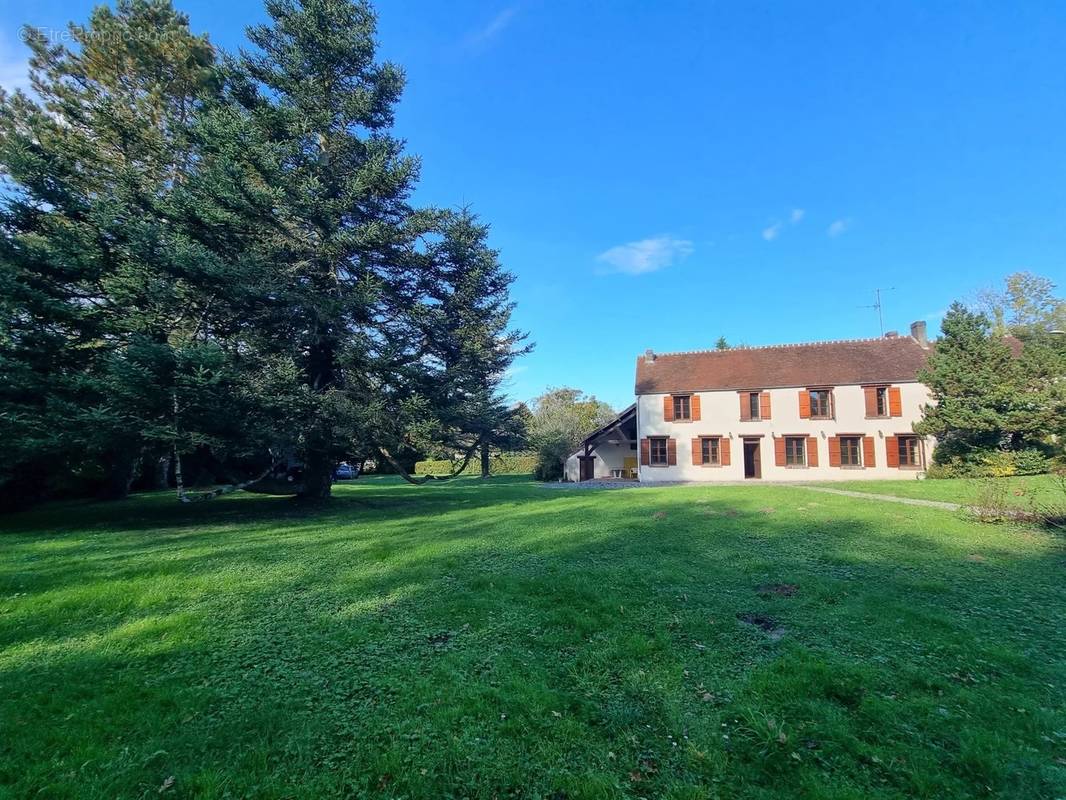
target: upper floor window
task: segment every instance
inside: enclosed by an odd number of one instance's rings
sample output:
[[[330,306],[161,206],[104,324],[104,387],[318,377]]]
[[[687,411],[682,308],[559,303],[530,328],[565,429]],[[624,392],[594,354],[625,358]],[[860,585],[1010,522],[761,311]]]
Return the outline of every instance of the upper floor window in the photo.
[[[785,462],[786,466],[805,466],[806,462],[805,457],[805,448],[806,438],[798,436],[785,437]]]
[[[876,415],[879,417],[885,417],[889,416],[888,387],[875,387],[875,401]]]
[[[668,450],[666,437],[651,437],[649,440],[649,464],[652,466],[668,466]]]
[[[749,393],[747,398],[749,417],[754,420],[760,419],[761,415],[760,410],[760,394],[756,392]]]
[[[675,420],[689,420],[692,418],[691,409],[691,397],[688,395],[675,395],[672,397],[673,407],[673,416]]]
[[[856,467],[861,466],[861,447],[862,449],[861,437],[857,436],[839,436],[841,466],[851,466]]]
[[[809,390],[810,404],[810,414],[812,418],[830,418],[832,414],[831,401],[831,391],[827,389]]]

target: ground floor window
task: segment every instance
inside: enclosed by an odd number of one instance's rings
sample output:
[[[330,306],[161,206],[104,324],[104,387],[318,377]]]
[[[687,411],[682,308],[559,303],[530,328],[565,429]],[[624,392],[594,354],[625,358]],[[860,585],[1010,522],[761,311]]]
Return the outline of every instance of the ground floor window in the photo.
[[[785,460],[786,466],[804,466],[806,462],[805,459],[805,437],[785,437]]]
[[[716,437],[711,438],[705,438],[701,439],[701,460],[703,465],[718,465],[720,462],[720,440]]]
[[[911,466],[915,467],[920,466],[919,439],[917,436],[905,435],[897,436],[897,442],[900,466]]]
[[[648,440],[650,445],[649,464],[652,466],[668,466],[667,437],[653,437]]]
[[[857,436],[839,436],[841,465],[844,466],[852,466],[856,467],[861,466],[861,437]]]

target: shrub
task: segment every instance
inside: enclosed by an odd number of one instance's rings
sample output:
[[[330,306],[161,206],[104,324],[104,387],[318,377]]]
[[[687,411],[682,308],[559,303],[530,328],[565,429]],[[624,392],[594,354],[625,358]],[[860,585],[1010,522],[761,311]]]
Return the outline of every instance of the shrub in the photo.
[[[533,474],[536,464],[536,456],[526,453],[501,453],[490,458],[490,475],[519,474]],[[448,475],[457,467],[459,463],[446,459],[434,459],[416,462],[414,475]],[[470,460],[463,474],[478,474],[480,470],[480,461],[476,456]]]
[[[934,479],[967,477],[974,478],[994,478],[1027,475],[1043,474],[1050,471],[1053,462],[1042,452],[1034,447],[1017,451],[992,450],[971,452],[967,457],[955,455],[939,463],[935,463],[927,470],[927,476]]]

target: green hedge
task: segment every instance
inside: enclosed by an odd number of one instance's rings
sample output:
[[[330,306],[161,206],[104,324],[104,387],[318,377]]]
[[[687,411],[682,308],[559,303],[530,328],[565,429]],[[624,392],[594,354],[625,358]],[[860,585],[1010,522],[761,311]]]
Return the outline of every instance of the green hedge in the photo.
[[[532,474],[537,462],[536,456],[524,453],[503,453],[490,457],[490,474],[494,475],[515,474]],[[457,464],[448,459],[418,461],[415,465],[415,475],[446,475],[451,473]],[[475,455],[466,467],[465,474],[480,474],[480,459]]]
[[[956,456],[943,463],[931,465],[927,472],[928,478],[989,477],[1008,477],[1018,475],[1030,475],[1046,473],[1053,467],[1052,461],[1043,453],[1036,449],[1030,448],[1018,451],[989,451],[973,454],[966,459]]]

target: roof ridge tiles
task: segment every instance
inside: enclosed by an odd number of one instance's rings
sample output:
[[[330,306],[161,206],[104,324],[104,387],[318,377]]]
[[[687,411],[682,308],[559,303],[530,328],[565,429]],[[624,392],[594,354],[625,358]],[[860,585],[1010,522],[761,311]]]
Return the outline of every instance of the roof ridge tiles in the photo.
[[[683,351],[655,352],[654,357],[686,355],[699,355],[706,354],[715,355],[739,351],[756,350],[783,349],[834,344],[868,342],[893,341],[913,339],[909,336],[901,336],[897,337],[871,337],[847,339],[825,340],[806,342],[785,343],[764,345],[740,345],[721,350],[717,349],[703,349]]]

